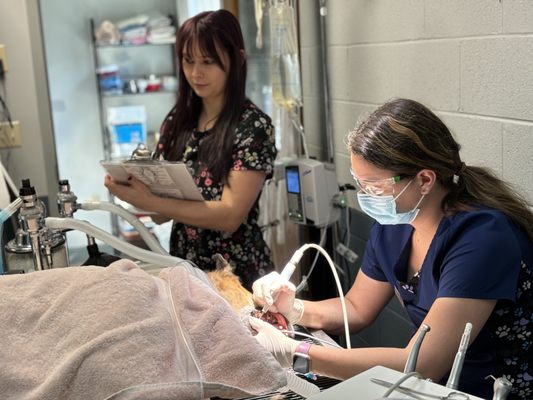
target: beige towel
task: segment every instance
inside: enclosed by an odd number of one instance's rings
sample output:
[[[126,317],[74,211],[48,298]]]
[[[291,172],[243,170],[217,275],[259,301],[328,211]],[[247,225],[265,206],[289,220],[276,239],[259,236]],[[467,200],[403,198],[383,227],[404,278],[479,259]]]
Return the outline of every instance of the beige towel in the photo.
[[[190,399],[215,396],[228,398],[256,394],[276,389],[286,384],[284,373],[271,355],[262,348],[244,327],[238,317],[218,294],[180,267],[164,269],[160,279],[147,274],[130,261],[121,260],[106,268],[94,267],[74,267],[0,277],[0,398],[5,399],[162,399]],[[190,349],[186,350],[183,336],[190,342]],[[198,380],[203,383],[203,393],[199,392]]]

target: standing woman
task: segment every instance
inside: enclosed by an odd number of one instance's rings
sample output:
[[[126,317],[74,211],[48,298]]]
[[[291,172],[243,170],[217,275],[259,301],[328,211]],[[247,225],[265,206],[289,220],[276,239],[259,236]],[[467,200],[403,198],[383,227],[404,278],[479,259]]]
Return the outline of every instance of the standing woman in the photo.
[[[105,184],[112,194],[138,208],[160,214],[153,219],[160,222],[170,219],[174,220],[170,242],[170,253],[193,262],[203,270],[215,269],[214,254],[219,252],[233,265],[244,286],[250,289],[254,280],[273,270],[270,252],[262,236],[258,223],[258,201],[265,179],[271,177],[276,153],[274,131],[270,118],[245,96],[245,87],[247,66],[242,33],[238,20],[226,9],[201,13],[185,21],[177,33],[176,50],[179,66],[179,85],[177,102],[162,124],[160,141],[157,146],[155,157],[171,161],[182,161],[186,164],[203,196],[204,201],[190,201],[159,197],[151,193],[143,183],[132,177],[127,185],[118,184],[108,175],[105,179]]]

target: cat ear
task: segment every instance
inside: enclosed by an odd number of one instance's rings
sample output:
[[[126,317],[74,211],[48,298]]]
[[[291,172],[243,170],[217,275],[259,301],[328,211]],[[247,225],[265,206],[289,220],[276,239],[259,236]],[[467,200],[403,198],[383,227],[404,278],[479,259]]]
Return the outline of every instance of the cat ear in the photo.
[[[216,268],[217,270],[222,269],[226,268],[224,267],[229,267],[231,272],[233,269],[229,263],[227,261],[221,254],[217,253],[215,253],[212,257],[216,264]]]

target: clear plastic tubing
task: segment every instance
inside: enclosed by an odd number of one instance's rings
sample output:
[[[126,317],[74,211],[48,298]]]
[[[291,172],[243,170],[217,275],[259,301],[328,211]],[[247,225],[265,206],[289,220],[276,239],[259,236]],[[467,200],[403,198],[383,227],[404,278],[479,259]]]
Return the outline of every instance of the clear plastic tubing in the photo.
[[[125,242],[98,228],[85,221],[78,220],[70,218],[64,218],[46,217],[45,224],[48,228],[57,229],[75,229],[90,235],[102,241],[123,253],[138,260],[164,267],[172,267],[177,266],[184,267],[189,273],[202,281],[212,288],[212,285],[207,276],[202,270],[194,267],[187,261],[174,256],[158,254],[148,250],[143,249]]]
[[[164,255],[168,255],[168,252],[163,248],[159,242],[140,220],[121,206],[106,202],[87,202],[80,205],[81,209],[86,210],[102,210],[117,214],[118,215],[132,225],[139,233],[146,244],[153,252]]]

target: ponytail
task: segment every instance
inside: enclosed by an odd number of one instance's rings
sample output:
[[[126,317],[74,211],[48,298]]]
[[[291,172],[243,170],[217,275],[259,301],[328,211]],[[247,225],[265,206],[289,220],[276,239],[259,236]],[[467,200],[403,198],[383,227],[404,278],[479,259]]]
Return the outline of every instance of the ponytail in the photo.
[[[452,178],[450,182],[446,185],[449,190],[442,203],[442,207],[445,212],[450,213],[469,210],[473,205],[480,204],[490,208],[496,209],[502,212],[515,223],[523,228],[533,242],[533,214],[531,210],[531,206],[525,198],[508,183],[500,179],[493,172],[486,168],[474,166],[467,166],[463,163],[463,167]]]

